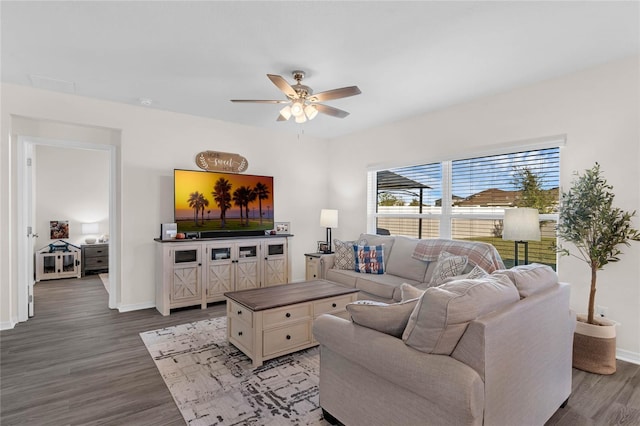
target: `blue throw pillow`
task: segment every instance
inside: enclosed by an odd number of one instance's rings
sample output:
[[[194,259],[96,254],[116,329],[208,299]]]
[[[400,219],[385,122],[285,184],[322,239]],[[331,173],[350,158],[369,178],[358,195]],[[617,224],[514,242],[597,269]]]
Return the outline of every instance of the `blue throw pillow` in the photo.
[[[383,245],[370,246],[354,245],[353,247],[355,254],[355,271],[361,273],[380,274],[384,274],[384,254]]]

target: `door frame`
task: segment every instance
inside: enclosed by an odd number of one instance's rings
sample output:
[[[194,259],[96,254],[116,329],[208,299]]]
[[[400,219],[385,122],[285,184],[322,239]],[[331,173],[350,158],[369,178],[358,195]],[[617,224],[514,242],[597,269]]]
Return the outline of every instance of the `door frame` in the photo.
[[[117,188],[117,147],[113,145],[25,136],[18,136],[17,147],[17,198],[18,248],[17,257],[18,269],[17,274],[18,322],[28,321],[29,315],[29,288],[34,282],[33,274],[29,275],[29,270],[33,271],[33,252],[33,244],[29,244],[26,228],[30,218],[35,214],[35,203],[31,203],[31,211],[29,211],[29,200],[33,200],[35,179],[33,179],[34,173],[34,168],[27,165],[27,160],[33,152],[36,145],[66,148],[105,151],[109,153],[109,278],[109,290],[108,307],[116,310],[119,297],[119,274],[117,258],[119,243],[119,226]],[[27,185],[30,179],[32,185]]]

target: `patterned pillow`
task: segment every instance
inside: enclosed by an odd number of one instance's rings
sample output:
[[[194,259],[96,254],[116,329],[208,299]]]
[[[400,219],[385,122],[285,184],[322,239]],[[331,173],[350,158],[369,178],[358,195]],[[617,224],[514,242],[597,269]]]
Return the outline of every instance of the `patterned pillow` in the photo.
[[[357,242],[353,241],[343,241],[336,239],[333,240],[335,249],[334,262],[334,268],[344,270],[355,270],[355,253],[353,248],[354,244],[361,245],[367,245],[367,241],[363,239]]]
[[[380,274],[384,274],[384,245],[371,246],[363,245],[357,245],[353,244],[353,249],[355,252],[355,271],[361,273]]]
[[[438,261],[432,275],[430,284],[433,286],[442,284],[447,278],[462,274],[468,261],[468,256],[456,256],[444,251],[438,256]]]

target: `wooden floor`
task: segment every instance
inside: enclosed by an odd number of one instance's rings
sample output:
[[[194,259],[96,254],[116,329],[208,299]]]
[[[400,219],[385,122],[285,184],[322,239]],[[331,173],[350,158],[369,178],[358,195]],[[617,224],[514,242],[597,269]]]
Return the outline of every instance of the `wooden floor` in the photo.
[[[138,334],[143,331],[224,315],[224,304],[211,305],[206,311],[198,308],[173,311],[169,317],[163,317],[154,309],[123,313],[107,309],[108,296],[98,276],[88,276],[81,279],[46,281],[35,286],[36,316],[25,323],[18,324],[14,329],[0,332],[0,422],[3,426],[22,425],[184,425],[181,415]],[[558,410],[546,425],[640,425],[640,366],[619,361],[617,373],[611,376],[601,376],[573,370],[573,393],[566,408]]]

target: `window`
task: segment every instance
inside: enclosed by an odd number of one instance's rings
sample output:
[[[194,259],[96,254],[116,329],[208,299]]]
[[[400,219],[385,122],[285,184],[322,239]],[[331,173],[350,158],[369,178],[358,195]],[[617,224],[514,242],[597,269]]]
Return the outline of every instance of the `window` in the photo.
[[[529,241],[529,262],[545,263],[555,268],[556,256],[552,246],[555,241],[555,228],[559,195],[559,147],[548,148],[405,167],[369,172],[369,212],[370,224],[380,232],[419,238],[452,238],[487,242],[496,246],[507,267],[514,266],[514,242],[502,240],[502,221],[505,208],[520,207],[536,207],[540,214],[541,242]]]

